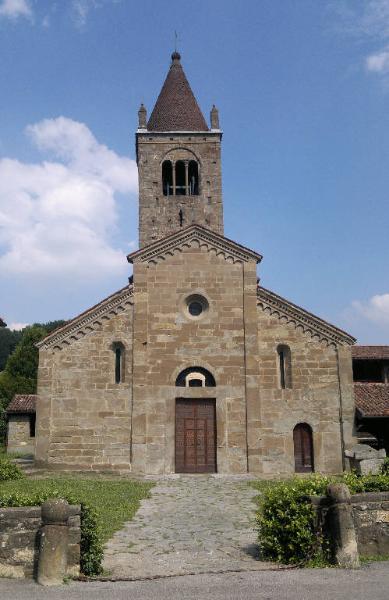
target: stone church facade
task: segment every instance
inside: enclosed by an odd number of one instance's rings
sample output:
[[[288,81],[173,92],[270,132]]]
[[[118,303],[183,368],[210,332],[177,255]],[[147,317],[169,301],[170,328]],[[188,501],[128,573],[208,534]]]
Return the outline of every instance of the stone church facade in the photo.
[[[134,273],[125,287],[50,334],[40,344],[36,433],[36,463],[57,469],[124,470],[139,474],[200,473],[251,473],[266,477],[313,471],[336,473],[344,469],[344,451],[354,444],[354,406],[351,349],[355,339],[343,331],[259,285],[256,270],[262,256],[224,236],[221,179],[221,133],[217,109],[213,106],[208,127],[182,69],[179,53],[174,53],[168,74],[149,120],[144,107],[140,106],[136,145],[139,179],[139,227],[140,249],[128,256]]]

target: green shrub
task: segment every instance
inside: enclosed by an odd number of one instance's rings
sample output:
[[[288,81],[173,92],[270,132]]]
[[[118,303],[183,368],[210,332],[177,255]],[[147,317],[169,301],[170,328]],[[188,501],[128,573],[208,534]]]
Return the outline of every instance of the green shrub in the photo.
[[[1,453],[0,454],[0,481],[7,481],[20,479],[24,477],[24,474],[18,466],[9,460],[7,456]]]
[[[256,518],[259,535],[259,544],[262,556],[267,559],[287,564],[296,563],[318,565],[328,563],[328,548],[322,534],[315,531],[314,524],[314,510],[309,500],[308,496],[325,494],[328,484],[335,481],[347,483],[351,493],[389,491],[389,475],[369,475],[360,477],[353,473],[347,473],[340,477],[330,477],[315,475],[305,479],[294,479],[269,485],[263,490],[263,494],[259,498],[259,507]],[[260,483],[257,488],[264,488]]]

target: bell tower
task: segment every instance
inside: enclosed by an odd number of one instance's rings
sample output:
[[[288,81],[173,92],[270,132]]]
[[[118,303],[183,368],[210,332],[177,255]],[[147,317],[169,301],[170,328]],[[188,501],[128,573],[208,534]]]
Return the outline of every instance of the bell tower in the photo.
[[[221,180],[221,145],[222,131],[220,130],[218,112],[214,105],[211,111],[209,128],[205,120],[183,70],[179,53],[175,51],[172,55],[172,61],[168,73],[149,120],[143,103],[138,112],[139,123],[136,135],[136,149],[139,179],[139,244],[141,248],[153,242],[194,223],[201,225],[223,235],[223,214]]]

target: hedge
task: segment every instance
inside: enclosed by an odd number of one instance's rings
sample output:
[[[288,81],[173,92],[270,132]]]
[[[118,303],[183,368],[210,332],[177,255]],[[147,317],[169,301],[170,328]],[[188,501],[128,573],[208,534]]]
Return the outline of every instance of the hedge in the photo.
[[[366,492],[389,491],[389,474],[358,476],[354,473],[347,473],[342,476],[330,477],[314,475],[305,479],[294,478],[288,481],[268,484],[258,499],[259,503],[256,519],[260,551],[263,558],[286,564],[299,564],[323,565],[328,564],[328,549],[322,537],[315,532],[314,525],[314,510],[309,500],[308,496],[325,494],[327,486],[333,482],[343,482],[347,484],[352,494]],[[258,482],[256,487],[263,488],[263,483]]]

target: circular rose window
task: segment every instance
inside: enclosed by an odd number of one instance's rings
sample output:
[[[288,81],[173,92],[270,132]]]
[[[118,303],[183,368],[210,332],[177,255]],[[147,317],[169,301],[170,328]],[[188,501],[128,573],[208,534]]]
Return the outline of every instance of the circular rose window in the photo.
[[[188,306],[188,310],[190,314],[190,315],[195,317],[200,315],[203,311],[203,306],[200,302],[196,301],[192,301]]]
[[[198,294],[194,294],[186,298],[186,308],[187,314],[190,318],[195,319],[200,317],[204,315],[204,313],[208,310],[209,306],[208,302],[205,297]]]

